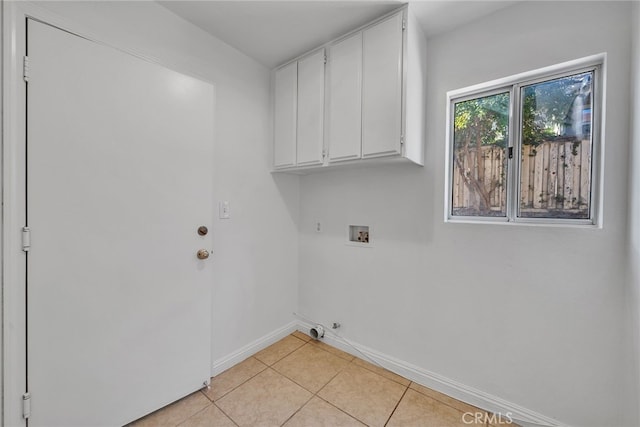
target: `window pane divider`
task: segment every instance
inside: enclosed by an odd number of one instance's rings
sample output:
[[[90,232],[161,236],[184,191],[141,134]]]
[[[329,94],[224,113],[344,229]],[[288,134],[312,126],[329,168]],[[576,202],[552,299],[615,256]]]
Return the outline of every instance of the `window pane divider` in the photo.
[[[513,148],[514,155],[507,162],[507,168],[508,176],[507,181],[506,204],[507,218],[509,222],[514,222],[516,215],[516,209],[514,200],[518,200],[519,188],[519,179],[521,160],[521,151],[518,142],[520,138],[518,130],[520,125],[521,120],[519,110],[520,101],[518,96],[519,92],[517,85],[510,86],[511,94],[510,116],[509,125],[509,132],[508,147]]]

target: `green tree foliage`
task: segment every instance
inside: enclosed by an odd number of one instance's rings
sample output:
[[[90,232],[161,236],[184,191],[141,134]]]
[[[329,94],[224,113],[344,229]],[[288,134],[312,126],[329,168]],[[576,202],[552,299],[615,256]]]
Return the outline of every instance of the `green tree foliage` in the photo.
[[[484,175],[484,159],[482,153],[487,151],[487,146],[504,147],[508,145],[509,132],[510,92],[496,94],[455,103],[454,118],[454,168],[461,178],[472,195],[474,206],[454,207],[467,210],[466,214],[490,215],[500,206],[491,206],[492,194],[506,184],[503,176],[493,182],[488,182]],[[592,72],[588,72],[546,81],[522,87],[521,94],[522,144],[536,146],[544,142],[558,138],[575,138],[577,130],[583,126],[583,111],[590,109]],[[473,159],[474,164],[470,164],[469,159]],[[577,154],[575,147],[572,154]]]
[[[458,149],[467,147],[472,144],[478,146],[490,144],[496,144],[505,148],[508,136],[509,106],[510,97],[508,92],[491,96],[474,99],[458,103],[455,106],[454,132],[455,138],[455,145]]]
[[[539,83],[523,87],[523,107],[522,111],[523,125],[523,144],[536,146],[545,141],[558,137],[567,136],[567,129],[573,125],[573,117],[575,102],[578,96],[584,97],[586,102],[590,104],[590,93],[591,73],[585,73]]]
[[[475,210],[469,212],[487,215],[491,210],[491,196],[497,189],[503,185],[503,180],[492,182],[487,185],[484,181],[484,166],[479,162],[485,162],[482,158],[482,146],[491,145],[506,148],[508,136],[510,94],[506,92],[490,96],[465,101],[455,104],[454,123],[454,156],[455,168],[472,194],[477,195]],[[465,159],[469,159],[472,151],[476,153],[476,164],[471,168],[464,169]]]

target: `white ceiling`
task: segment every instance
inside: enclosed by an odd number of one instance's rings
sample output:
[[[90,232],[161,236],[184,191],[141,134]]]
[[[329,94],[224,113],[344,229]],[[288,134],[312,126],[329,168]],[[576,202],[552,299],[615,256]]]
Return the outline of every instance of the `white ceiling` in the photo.
[[[453,29],[512,5],[523,0],[493,0],[489,1],[481,0],[422,0],[422,1],[412,1],[412,9],[421,24],[426,36],[430,37]]]
[[[327,42],[392,10],[401,6],[404,2],[396,0],[367,1],[319,1],[309,0],[287,1],[264,1],[170,0],[158,2],[171,11],[270,68],[274,67],[307,51]],[[413,8],[427,36],[432,36],[449,30],[513,4],[518,0],[488,1],[429,0],[415,2]]]

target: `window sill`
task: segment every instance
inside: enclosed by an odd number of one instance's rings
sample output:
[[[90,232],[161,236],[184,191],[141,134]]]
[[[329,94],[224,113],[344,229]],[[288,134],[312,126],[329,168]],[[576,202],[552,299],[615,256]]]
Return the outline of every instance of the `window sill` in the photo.
[[[591,229],[601,229],[603,228],[602,224],[594,223],[588,220],[583,221],[579,220],[576,220],[564,222],[559,222],[551,220],[547,221],[540,221],[539,219],[535,221],[529,221],[525,219],[521,219],[517,221],[509,221],[505,219],[490,220],[470,218],[446,218],[444,222],[447,224],[464,224],[487,225],[517,226],[534,227],[557,228]]]

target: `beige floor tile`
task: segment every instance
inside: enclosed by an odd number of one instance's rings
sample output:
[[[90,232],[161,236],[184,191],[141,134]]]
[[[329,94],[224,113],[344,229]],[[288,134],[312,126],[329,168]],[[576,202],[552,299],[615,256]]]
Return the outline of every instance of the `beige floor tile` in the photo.
[[[365,425],[349,415],[326,402],[318,397],[314,397],[283,426],[286,427],[365,427]]]
[[[223,413],[219,408],[213,404],[189,418],[179,425],[179,427],[236,427],[236,424]]]
[[[305,341],[290,335],[255,354],[254,357],[265,364],[270,366],[305,344]]]
[[[355,357],[353,363],[359,366],[363,367],[381,375],[400,384],[405,386],[409,386],[410,381],[405,378],[394,373],[386,369],[359,358]]]
[[[411,389],[409,389],[394,412],[386,427],[478,427],[486,425],[483,419],[476,423],[472,413],[465,416],[463,412]]]
[[[307,342],[312,339],[311,338],[310,336],[300,331],[295,331],[292,335],[298,338],[303,340],[303,341]]]
[[[267,368],[265,364],[254,358],[251,357],[218,375],[212,378],[210,389],[202,391],[206,396],[213,401],[217,400],[238,386]]]
[[[169,426],[174,427],[188,418],[204,409],[211,404],[210,400],[198,391],[153,413],[130,424],[131,427],[160,427]]]
[[[280,426],[309,400],[313,396],[308,391],[271,369],[267,369],[249,380],[216,402],[219,407],[239,426]]]
[[[351,363],[332,380],[319,392],[318,396],[348,413],[359,420],[370,426],[383,426],[388,419],[406,389],[406,387],[359,366]]]
[[[311,339],[308,343],[316,346],[337,356],[349,361],[352,361],[355,357],[350,354],[345,352],[318,340]]]
[[[422,394],[432,398],[448,405],[460,411],[465,412],[476,412],[480,411],[485,412],[480,409],[474,406],[461,401],[431,389],[418,384],[413,382],[410,384],[410,388]]]
[[[273,365],[274,369],[313,393],[315,393],[325,385],[350,362],[312,345],[306,345]]]

